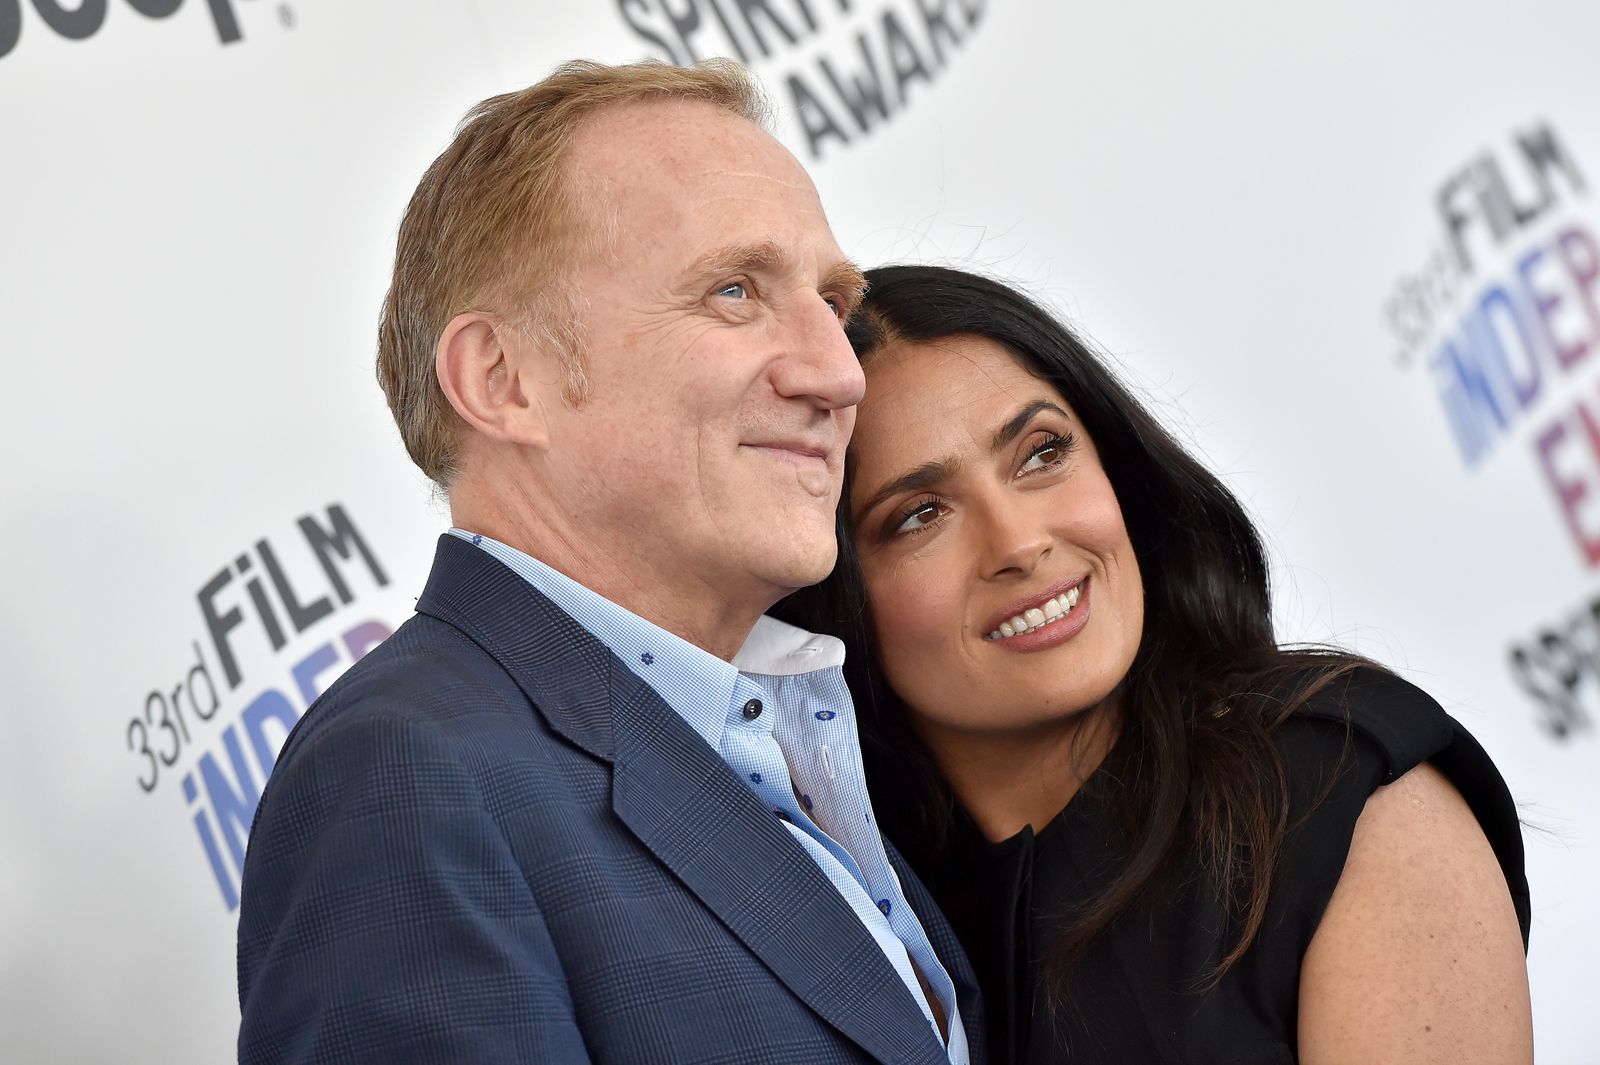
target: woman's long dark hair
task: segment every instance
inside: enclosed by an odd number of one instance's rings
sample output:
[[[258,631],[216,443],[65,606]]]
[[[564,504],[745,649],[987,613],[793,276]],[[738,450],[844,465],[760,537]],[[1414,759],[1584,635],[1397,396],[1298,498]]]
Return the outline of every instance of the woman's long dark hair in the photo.
[[[895,266],[872,270],[866,302],[848,327],[850,341],[863,362],[891,341],[923,342],[970,333],[996,340],[1068,401],[1092,441],[1116,495],[1142,576],[1145,604],[1141,645],[1120,689],[1117,743],[1108,797],[1130,840],[1117,877],[1098,895],[1075,906],[1053,953],[1058,975],[1140,897],[1177,853],[1191,847],[1234,921],[1232,941],[1204,982],[1213,982],[1244,953],[1262,926],[1273,872],[1289,826],[1288,785],[1271,733],[1294,710],[1331,681],[1364,661],[1334,652],[1280,650],[1272,625],[1268,568],[1261,541],[1240,504],[1219,479],[1197,462],[1073,333],[1030,299],[991,279],[937,266]],[[956,822],[956,803],[930,752],[911,728],[906,708],[873,665],[876,651],[865,586],[849,529],[850,463],[837,524],[839,563],[828,581],[785,599],[772,613],[805,627],[839,636],[847,646],[846,675],[856,698],[869,783],[884,830],[918,866],[940,862]]]

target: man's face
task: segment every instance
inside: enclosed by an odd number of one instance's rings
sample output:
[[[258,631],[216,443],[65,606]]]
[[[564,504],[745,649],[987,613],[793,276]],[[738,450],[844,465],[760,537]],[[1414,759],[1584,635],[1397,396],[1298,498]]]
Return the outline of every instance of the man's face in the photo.
[[[550,481],[590,557],[638,586],[740,604],[765,598],[755,609],[825,576],[835,561],[833,516],[863,377],[839,321],[860,300],[861,280],[831,235],[815,190],[797,161],[774,139],[747,121],[701,102],[663,101],[621,105],[602,112],[579,130],[568,159],[587,225],[614,235],[600,250],[577,253],[571,275],[579,300],[588,391],[579,408],[551,409]]]

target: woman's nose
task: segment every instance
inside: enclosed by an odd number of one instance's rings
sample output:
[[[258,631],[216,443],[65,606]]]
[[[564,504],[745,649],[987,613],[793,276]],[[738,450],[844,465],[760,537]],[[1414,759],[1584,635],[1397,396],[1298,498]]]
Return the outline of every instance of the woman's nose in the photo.
[[[987,577],[1030,576],[1049,555],[1053,542],[1044,522],[1023,507],[994,506],[989,508],[983,523],[986,540],[984,566]]]

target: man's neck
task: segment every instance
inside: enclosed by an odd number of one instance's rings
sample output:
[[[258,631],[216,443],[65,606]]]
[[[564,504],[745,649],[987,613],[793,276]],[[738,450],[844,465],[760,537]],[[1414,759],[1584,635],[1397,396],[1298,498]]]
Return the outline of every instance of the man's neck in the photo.
[[[728,586],[688,570],[664,574],[600,548],[592,539],[566,535],[543,519],[519,520],[503,512],[457,504],[452,499],[452,520],[458,528],[487,536],[532,557],[598,595],[723,660],[730,662],[745,642],[760,616],[782,595],[781,590],[736,596]]]

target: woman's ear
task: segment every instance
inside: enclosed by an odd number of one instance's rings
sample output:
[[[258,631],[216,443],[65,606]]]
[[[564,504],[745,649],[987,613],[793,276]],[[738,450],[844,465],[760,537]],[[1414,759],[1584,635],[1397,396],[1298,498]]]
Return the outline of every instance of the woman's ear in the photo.
[[[441,334],[436,349],[435,370],[440,385],[451,406],[472,429],[493,440],[544,449],[549,446],[550,434],[544,393],[550,385],[538,372],[541,359],[521,332],[482,312],[465,312],[452,319]]]

